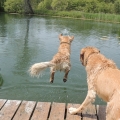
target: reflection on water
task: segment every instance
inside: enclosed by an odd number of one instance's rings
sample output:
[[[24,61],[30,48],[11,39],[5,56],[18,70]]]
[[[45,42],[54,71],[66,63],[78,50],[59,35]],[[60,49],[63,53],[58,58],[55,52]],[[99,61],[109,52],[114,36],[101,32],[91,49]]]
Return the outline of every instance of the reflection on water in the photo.
[[[0,85],[1,87],[3,83],[3,79],[1,73],[0,75]]]
[[[86,46],[95,46],[100,49],[101,53],[102,53],[107,57],[114,60],[119,68],[120,66],[119,58],[120,56],[120,38],[119,40],[120,33],[119,24],[104,23],[88,21],[77,20],[43,17],[28,16],[18,15],[14,15],[0,14],[0,70],[1,68],[0,74],[2,75],[3,83],[0,90],[0,99],[12,99],[29,100],[59,102],[81,103],[84,99],[86,95],[87,91],[87,87],[86,74],[85,68],[80,64],[79,57],[80,49]],[[68,76],[68,81],[65,83],[63,83],[62,78],[64,73],[60,72],[56,72],[55,76],[55,80],[53,84],[49,83],[50,72],[48,68],[44,73],[39,79],[30,77],[28,71],[29,67],[33,64],[37,62],[47,61],[51,60],[53,56],[57,51],[59,45],[59,41],[58,37],[60,33],[67,35],[73,36],[75,37],[71,47],[71,63],[72,65],[71,70]],[[96,103],[99,104],[104,104],[104,102],[97,98]],[[100,39],[104,36],[106,36],[110,39],[104,40]]]

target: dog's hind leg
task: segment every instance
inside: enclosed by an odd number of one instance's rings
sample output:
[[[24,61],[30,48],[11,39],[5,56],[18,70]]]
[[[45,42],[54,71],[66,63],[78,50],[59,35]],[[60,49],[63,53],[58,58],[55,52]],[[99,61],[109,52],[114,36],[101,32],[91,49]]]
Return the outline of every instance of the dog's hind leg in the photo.
[[[93,102],[93,100],[94,100],[96,96],[96,92],[93,90],[89,90],[86,97],[84,101],[79,108],[71,108],[73,107],[69,108],[70,115],[71,114],[75,114],[82,111],[89,103]]]
[[[53,83],[54,79],[55,70],[52,66],[50,69],[51,72],[50,77],[50,83]]]
[[[65,72],[65,74],[63,80],[65,83],[67,80],[68,74],[70,70],[66,69]]]

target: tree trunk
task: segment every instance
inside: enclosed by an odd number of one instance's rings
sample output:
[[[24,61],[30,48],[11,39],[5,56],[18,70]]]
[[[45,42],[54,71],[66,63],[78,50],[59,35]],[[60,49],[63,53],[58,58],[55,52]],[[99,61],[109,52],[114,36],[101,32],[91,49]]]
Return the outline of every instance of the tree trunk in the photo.
[[[7,0],[0,0],[0,12],[3,12],[4,10],[4,2]]]
[[[31,6],[30,1],[31,0],[25,0],[25,14],[34,14],[34,13]]]

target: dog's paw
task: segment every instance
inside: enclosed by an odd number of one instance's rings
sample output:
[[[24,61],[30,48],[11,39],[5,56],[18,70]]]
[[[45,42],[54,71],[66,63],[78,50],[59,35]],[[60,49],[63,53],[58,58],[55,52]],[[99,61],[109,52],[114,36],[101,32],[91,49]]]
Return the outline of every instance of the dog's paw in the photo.
[[[63,79],[63,82],[66,82],[67,80],[68,79]]]
[[[50,81],[51,85],[53,82],[54,81]]]
[[[71,107],[69,109],[69,113],[73,115],[76,114],[76,110],[78,109]]]

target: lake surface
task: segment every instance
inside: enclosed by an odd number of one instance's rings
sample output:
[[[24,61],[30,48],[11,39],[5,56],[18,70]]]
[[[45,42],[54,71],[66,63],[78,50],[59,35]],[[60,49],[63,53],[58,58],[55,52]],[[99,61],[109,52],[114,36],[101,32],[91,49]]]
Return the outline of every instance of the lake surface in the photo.
[[[80,51],[83,47],[90,46],[94,46],[98,48],[105,56],[113,60],[117,65],[120,69],[120,24],[105,23],[79,20],[72,19],[56,18],[45,17],[37,16],[11,15],[5,14],[0,14],[0,75],[2,80],[3,78],[3,83],[0,88],[0,99],[5,99],[28,100],[56,102],[75,103],[80,103],[84,100],[87,93],[87,88],[86,73],[85,69],[81,64],[79,58]],[[56,72],[55,77],[54,83],[52,84],[49,83],[50,72],[49,67],[40,78],[33,78],[29,75],[28,70],[31,65],[35,63],[52,60],[53,55],[58,51],[59,41],[58,37],[60,33],[64,33],[66,30],[70,36],[74,36],[74,39],[72,43],[71,50],[71,62],[72,66],[68,76],[68,80],[65,84],[62,79],[64,74],[61,72]],[[105,104],[101,99],[97,98],[96,104]],[[102,37],[107,35],[107,39],[103,40]]]

